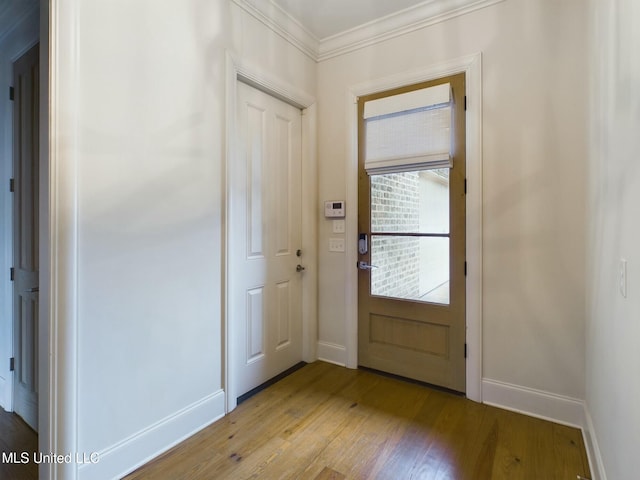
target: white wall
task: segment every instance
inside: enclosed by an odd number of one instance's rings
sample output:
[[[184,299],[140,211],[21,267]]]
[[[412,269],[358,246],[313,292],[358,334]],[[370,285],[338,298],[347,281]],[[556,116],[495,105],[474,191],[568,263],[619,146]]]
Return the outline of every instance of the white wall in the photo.
[[[57,103],[66,112],[58,116],[64,129],[56,141],[60,151],[53,190],[62,194],[56,215],[66,218],[56,236],[72,248],[56,273],[71,300],[68,316],[76,319],[78,333],[67,332],[58,349],[77,347],[77,359],[70,359],[67,384],[72,389],[74,368],[77,364],[77,451],[101,453],[101,462],[80,467],[79,478],[109,478],[122,474],[224,413],[223,383],[222,264],[225,109],[225,51],[300,90],[315,94],[315,64],[230,2],[197,0],[170,2],[85,0],[57,8],[58,25],[71,27],[57,32],[58,43],[78,56],[57,54],[56,83],[61,88]],[[73,409],[62,415],[72,422]]]
[[[13,63],[39,40],[39,15],[37,7],[29,3],[30,11],[20,18],[16,18],[16,23],[10,31],[0,32],[0,213],[0,369],[0,405],[6,409],[12,409],[12,402],[10,384],[13,375],[9,372],[9,359],[13,354],[12,337],[12,287],[8,272],[13,263],[12,240],[12,199],[8,188],[9,180],[13,176],[12,144],[13,146],[12,107],[8,93],[13,81]]]
[[[586,11],[581,0],[508,1],[319,63],[318,70],[319,124],[319,201],[345,198],[346,187],[344,178],[347,135],[347,89],[364,82],[422,68],[482,51],[483,117],[483,340],[483,377],[499,381],[580,399],[584,398],[585,232],[586,85]],[[342,254],[328,253],[326,246],[331,233],[330,222],[320,220],[319,334],[321,343],[346,346],[345,279],[346,265]]]
[[[636,0],[620,0],[616,2],[592,0],[591,71],[593,82],[591,93],[591,145],[589,169],[589,263],[587,344],[586,357],[586,399],[592,421],[591,425],[599,471],[602,478],[616,479],[633,478],[640,468],[638,449],[640,442],[640,350],[637,345],[640,334],[640,226],[637,208],[640,204],[640,138],[638,134],[640,130],[640,33],[636,27],[640,22],[640,6]],[[627,297],[623,297],[619,290],[619,259],[627,259]]]
[[[223,140],[216,85],[223,84],[219,61],[226,33],[219,12],[196,1],[180,5],[167,3],[95,1],[80,7],[79,31],[78,218],[78,327],[79,444],[85,451],[102,451],[216,392],[221,389],[220,246],[221,189],[220,146]]]

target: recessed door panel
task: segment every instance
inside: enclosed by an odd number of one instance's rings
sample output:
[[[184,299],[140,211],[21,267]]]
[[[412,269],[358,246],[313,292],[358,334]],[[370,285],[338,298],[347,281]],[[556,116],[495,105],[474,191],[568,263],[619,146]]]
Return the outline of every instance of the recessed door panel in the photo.
[[[278,333],[276,349],[281,349],[290,344],[291,336],[290,313],[291,304],[290,291],[290,284],[288,281],[279,283],[276,286],[276,299],[277,305],[276,318],[278,325]]]
[[[246,155],[247,191],[248,200],[246,217],[248,221],[247,250],[247,257],[252,258],[261,257],[263,253],[264,207],[264,195],[263,186],[264,182],[263,167],[265,155],[266,141],[264,128],[265,118],[265,110],[257,106],[245,103],[246,113],[247,144]]]
[[[247,363],[255,361],[264,354],[264,322],[265,318],[264,305],[264,287],[252,289],[247,292]]]
[[[291,129],[292,125],[290,120],[276,115],[274,124],[275,132],[275,155],[282,160],[274,166],[276,175],[275,182],[276,187],[274,192],[275,196],[275,229],[276,255],[283,255],[290,254],[292,248],[291,245],[292,235],[291,226],[292,199],[291,195],[292,181],[291,177],[292,171],[292,153],[290,150],[292,144],[291,133]]]

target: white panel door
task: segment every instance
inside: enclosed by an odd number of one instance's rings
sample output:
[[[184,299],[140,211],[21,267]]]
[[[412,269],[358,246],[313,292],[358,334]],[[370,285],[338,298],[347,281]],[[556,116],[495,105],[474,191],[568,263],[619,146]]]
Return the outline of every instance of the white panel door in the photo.
[[[14,264],[15,272],[14,289],[14,411],[24,419],[34,430],[38,430],[38,341],[38,287],[39,273],[38,244],[38,195],[39,173],[38,167],[39,107],[39,61],[39,46],[36,45],[13,64],[14,74],[13,80],[15,89],[13,118],[14,124]]]
[[[301,274],[297,267],[304,262],[301,249],[301,111],[294,107],[243,83],[238,82],[237,123],[237,154],[229,166],[229,220],[228,310],[230,347],[229,392],[232,407],[236,398],[298,363],[302,360],[302,325]]]

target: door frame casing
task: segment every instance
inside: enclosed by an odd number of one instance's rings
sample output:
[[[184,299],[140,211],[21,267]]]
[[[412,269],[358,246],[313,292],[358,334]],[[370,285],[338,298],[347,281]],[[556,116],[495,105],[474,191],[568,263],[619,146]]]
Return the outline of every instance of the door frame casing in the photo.
[[[230,215],[231,191],[228,165],[237,158],[236,140],[237,136],[236,111],[237,105],[237,83],[241,81],[302,110],[302,248],[304,256],[305,273],[302,280],[302,361],[311,362],[317,359],[316,347],[317,339],[317,211],[316,207],[317,189],[317,172],[316,135],[317,115],[316,100],[313,96],[290,85],[284,81],[271,75],[260,68],[242,61],[227,50],[226,55],[226,107],[225,162],[223,168],[223,211],[225,216],[222,221],[224,234],[222,251],[223,279],[223,326],[224,350],[222,354],[223,377],[227,414],[237,406],[237,392],[234,380],[236,374],[233,362],[235,357],[233,336],[234,332],[229,314],[230,296],[230,277],[228,247],[233,240],[228,221]]]
[[[357,249],[358,189],[358,108],[357,101],[358,97],[460,73],[465,73],[467,105],[466,116],[466,167],[467,171],[466,238],[467,279],[466,284],[466,337],[467,349],[466,372],[466,397],[477,402],[482,402],[482,103],[481,52],[424,68],[369,81],[351,86],[347,92],[347,121],[348,133],[345,172],[347,189],[346,196],[346,243],[349,247],[346,253],[346,265],[356,265],[358,257]],[[347,368],[358,368],[358,277],[356,268],[348,268],[346,272],[346,330]]]

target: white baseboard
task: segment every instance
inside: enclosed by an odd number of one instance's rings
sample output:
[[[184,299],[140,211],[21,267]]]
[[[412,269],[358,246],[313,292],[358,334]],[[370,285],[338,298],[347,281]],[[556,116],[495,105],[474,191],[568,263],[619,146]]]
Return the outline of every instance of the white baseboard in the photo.
[[[605,471],[600,449],[598,444],[592,419],[588,407],[585,410],[586,426],[583,430],[583,436],[589,460],[589,464],[592,475],[592,480],[607,480],[606,472]]]
[[[561,424],[583,429],[586,427],[585,402],[578,399],[502,382],[485,378],[482,382],[482,391],[483,403]]]
[[[133,471],[225,415],[225,392],[221,390],[210,395],[120,442],[98,453],[96,463],[85,463],[78,468],[78,480],[109,479],[118,479]],[[85,454],[89,458],[91,452],[79,452],[81,456]]]
[[[334,364],[341,366],[346,366],[346,362],[347,356],[346,347],[340,345],[334,344],[327,342],[323,342],[319,341],[317,344],[317,355],[319,360]]]

